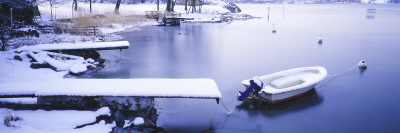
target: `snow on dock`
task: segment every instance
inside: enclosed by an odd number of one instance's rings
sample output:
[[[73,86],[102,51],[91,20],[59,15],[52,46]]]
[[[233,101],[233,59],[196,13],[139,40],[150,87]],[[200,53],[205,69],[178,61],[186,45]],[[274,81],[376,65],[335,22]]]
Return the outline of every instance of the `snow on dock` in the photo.
[[[17,51],[25,51],[40,50],[44,50],[48,51],[53,50],[101,50],[120,49],[126,49],[130,46],[128,41],[117,41],[115,42],[92,42],[72,43],[68,43],[48,44],[42,44],[30,46],[24,46],[20,48],[17,49]]]
[[[24,84],[26,83],[0,83],[0,97],[34,97],[37,90],[37,88],[33,86],[40,86],[40,84],[34,83]]]
[[[52,82],[38,83],[24,83],[18,84],[0,83],[0,95],[17,95],[18,93],[25,94],[31,94],[33,91],[35,96],[112,96],[141,97],[164,98],[194,98],[217,99],[221,98],[221,94],[214,80],[212,79],[165,79],[162,78],[158,79],[65,79]]]

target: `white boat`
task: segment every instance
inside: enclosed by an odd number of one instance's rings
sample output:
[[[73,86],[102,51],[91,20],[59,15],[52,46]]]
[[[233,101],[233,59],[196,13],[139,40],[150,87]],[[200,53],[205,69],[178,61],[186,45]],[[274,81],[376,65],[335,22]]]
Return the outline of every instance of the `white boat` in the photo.
[[[309,67],[297,68],[283,71],[270,74],[242,81],[242,83],[247,89],[247,94],[252,98],[264,102],[268,104],[274,104],[289,100],[306,94],[314,88],[316,84],[323,80],[327,76],[327,71],[324,67],[318,66],[313,67]],[[253,85],[259,87],[260,91],[255,91],[248,87],[250,86],[250,80],[255,81],[259,83]],[[247,96],[241,96],[245,93],[239,92],[241,93],[237,95],[242,97],[241,101],[248,97]]]

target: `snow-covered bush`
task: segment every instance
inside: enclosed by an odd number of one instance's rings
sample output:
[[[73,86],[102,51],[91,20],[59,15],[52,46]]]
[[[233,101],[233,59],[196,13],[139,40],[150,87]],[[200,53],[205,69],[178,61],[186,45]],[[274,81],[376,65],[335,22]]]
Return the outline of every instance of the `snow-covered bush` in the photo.
[[[8,112],[7,113],[4,117],[4,125],[10,127],[19,127],[21,124],[22,118],[12,113]]]
[[[0,47],[0,51],[5,51],[7,46],[8,38],[2,37],[1,36],[0,42],[1,40]]]

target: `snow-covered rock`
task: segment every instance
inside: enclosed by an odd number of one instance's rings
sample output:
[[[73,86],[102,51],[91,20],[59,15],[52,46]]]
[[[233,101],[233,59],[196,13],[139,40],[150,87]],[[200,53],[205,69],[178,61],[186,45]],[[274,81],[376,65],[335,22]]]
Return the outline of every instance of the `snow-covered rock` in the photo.
[[[141,117],[136,117],[133,121],[125,120],[123,127],[123,128],[127,128],[132,126],[133,123],[134,126],[143,125],[144,123],[144,119]]]
[[[90,58],[86,59],[86,62],[89,63],[94,63],[95,62],[94,59]]]
[[[83,64],[75,64],[71,66],[69,70],[70,72],[71,73],[75,75],[80,75],[87,71],[87,66]]]
[[[139,117],[135,118],[135,120],[133,122],[134,125],[143,125],[144,123],[144,119],[142,117]]]
[[[125,120],[123,127],[124,128],[130,127],[132,124],[132,122],[128,120]]]
[[[103,115],[111,116],[111,112],[109,108],[107,107],[103,107],[99,109],[96,111],[96,113],[98,116]]]
[[[112,131],[112,128],[116,126],[116,123],[107,124],[103,121],[93,125],[89,125],[81,128],[76,128],[77,126],[82,125],[96,121],[96,117],[99,116],[98,112],[90,111],[61,110],[46,111],[44,110],[12,110],[8,109],[0,108],[0,117],[3,118],[7,116],[5,115],[12,113],[23,119],[16,122],[11,123],[15,125],[17,124],[18,128],[5,126],[3,123],[5,119],[0,119],[0,132],[11,133],[28,133],[59,132],[68,133],[66,132],[81,133],[86,133],[90,132],[101,133],[107,133]]]

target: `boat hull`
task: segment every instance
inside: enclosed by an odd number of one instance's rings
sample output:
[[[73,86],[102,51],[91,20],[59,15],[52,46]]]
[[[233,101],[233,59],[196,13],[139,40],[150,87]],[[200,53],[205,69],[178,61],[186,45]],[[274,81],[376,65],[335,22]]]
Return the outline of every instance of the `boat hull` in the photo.
[[[313,89],[314,89],[314,86],[310,86],[310,87],[303,88],[301,89],[295,90],[288,92],[277,94],[268,94],[264,92],[262,92],[258,95],[250,94],[249,96],[254,100],[255,100],[266,103],[266,104],[270,104],[270,105],[279,103],[291,100],[302,96],[308,93]]]
[[[307,94],[312,91],[313,88],[309,89],[304,89],[303,91],[297,90],[297,92],[293,92],[294,95],[284,94],[281,95],[281,96],[274,94],[275,95],[267,94],[263,94],[256,96],[252,94],[248,95],[254,100],[255,100],[266,103],[271,105],[276,104],[287,101],[303,96]],[[277,97],[280,97],[280,99],[277,99]]]

